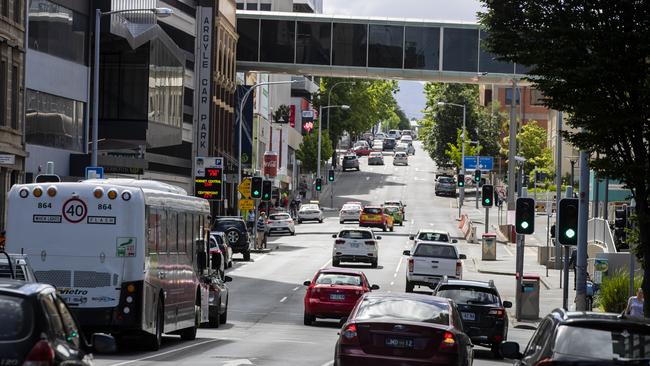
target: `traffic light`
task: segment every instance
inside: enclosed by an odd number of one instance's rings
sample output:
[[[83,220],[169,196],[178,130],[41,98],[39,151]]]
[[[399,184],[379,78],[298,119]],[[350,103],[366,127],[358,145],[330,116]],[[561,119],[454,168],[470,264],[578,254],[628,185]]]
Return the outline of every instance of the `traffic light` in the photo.
[[[260,199],[262,196],[262,189],[263,181],[262,177],[254,177],[252,178],[251,191],[251,198],[256,199]]]
[[[477,169],[474,173],[474,180],[477,184],[478,183],[481,181],[481,170]]]
[[[330,182],[334,182],[335,178],[335,173],[333,169],[330,169],[328,172],[328,181]]]
[[[319,193],[322,189],[322,180],[321,178],[317,178],[315,183],[315,187],[316,191],[319,191]]]
[[[515,225],[516,225],[515,230],[517,234],[521,234],[528,235],[534,233],[535,219],[535,203],[534,199],[530,198],[518,198],[516,202]]]
[[[262,183],[262,193],[261,200],[264,201],[269,201],[271,200],[272,188],[272,181],[268,180],[264,180]]]
[[[564,198],[560,200],[559,209],[559,243],[563,245],[577,245],[578,215],[579,199],[573,198]]]
[[[457,181],[457,186],[460,187],[464,187],[465,182],[464,179],[464,174],[458,174]]]
[[[493,185],[487,185],[487,184],[482,186],[482,206],[485,207],[492,207],[493,205],[494,189]]]
[[[615,210],[614,232],[615,236],[619,242],[624,243],[626,240],[625,228],[627,227],[627,220],[628,222],[627,213],[627,207],[624,205]]]

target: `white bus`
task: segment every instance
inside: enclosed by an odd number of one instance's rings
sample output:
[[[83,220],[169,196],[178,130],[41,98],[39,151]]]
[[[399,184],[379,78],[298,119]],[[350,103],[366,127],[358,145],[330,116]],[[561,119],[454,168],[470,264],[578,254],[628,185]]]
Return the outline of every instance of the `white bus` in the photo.
[[[75,313],[84,328],[109,332],[118,336],[143,335],[150,349],[159,349],[162,333],[179,334],[182,339],[194,339],[201,323],[208,322],[208,287],[200,281],[207,269],[206,246],[210,211],[208,201],[187,195],[184,190],[160,182],[125,179],[85,180],[75,183],[42,183],[14,185],[9,193],[6,241],[9,252],[23,252],[29,256],[38,280],[55,286]]]

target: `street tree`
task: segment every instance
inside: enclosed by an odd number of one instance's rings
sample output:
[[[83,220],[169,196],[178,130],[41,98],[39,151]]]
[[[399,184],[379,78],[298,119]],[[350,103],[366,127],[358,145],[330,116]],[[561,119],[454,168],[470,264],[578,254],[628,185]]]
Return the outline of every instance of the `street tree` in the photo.
[[[462,144],[462,130],[458,129],[455,143],[447,143],[447,148],[445,151],[445,153],[453,164],[457,167],[462,167]],[[477,155],[479,151],[476,145],[472,144],[470,140],[466,138],[465,143],[465,156],[473,156]]]
[[[306,172],[316,172],[317,168],[318,130],[318,122],[314,122],[314,130],[305,136],[296,153],[296,158],[302,162],[301,169]],[[329,131],[324,129],[322,132],[321,141],[321,163],[325,162],[332,156],[333,150],[330,138],[329,137]]]
[[[545,129],[539,125],[537,121],[530,121],[523,125],[517,135],[517,142],[518,150],[517,155],[524,157],[526,161],[524,168],[525,173],[529,173],[535,170],[549,174],[552,167],[552,155],[550,150],[546,145],[547,137],[547,133]]]
[[[546,0],[482,0],[485,10],[479,17],[488,34],[483,44],[501,60],[530,66],[529,70],[534,86],[543,93],[545,106],[566,112],[567,124],[576,131],[563,133],[569,142],[592,156],[590,167],[601,177],[621,180],[630,189],[635,200],[639,226],[639,249],[646,264],[650,259],[650,98],[650,3],[646,1],[580,0],[568,1]],[[644,266],[643,291],[650,295],[650,266]],[[644,304],[644,316],[650,316],[650,300]]]

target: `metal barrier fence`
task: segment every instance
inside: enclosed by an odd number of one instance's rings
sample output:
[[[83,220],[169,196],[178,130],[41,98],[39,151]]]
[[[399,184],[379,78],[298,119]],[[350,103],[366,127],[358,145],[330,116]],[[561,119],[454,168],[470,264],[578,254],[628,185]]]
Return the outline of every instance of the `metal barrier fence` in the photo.
[[[614,238],[611,231],[608,221],[602,218],[593,218],[588,221],[588,242],[597,243],[603,245],[607,252],[612,253],[616,253],[617,251],[615,244]]]

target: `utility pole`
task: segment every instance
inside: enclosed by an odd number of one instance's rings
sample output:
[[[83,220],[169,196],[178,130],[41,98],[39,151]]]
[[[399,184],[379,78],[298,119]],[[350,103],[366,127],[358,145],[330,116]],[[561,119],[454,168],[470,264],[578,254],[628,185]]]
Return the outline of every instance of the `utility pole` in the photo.
[[[507,208],[509,212],[515,210],[515,176],[516,164],[515,160],[517,144],[516,143],[517,124],[516,117],[516,100],[517,82],[513,77],[512,82],[512,92],[510,116],[509,135],[508,169],[508,178],[507,201]]]
[[[555,225],[555,269],[562,269],[561,257],[562,259],[562,246],[559,245],[558,238],[560,237],[559,222],[559,208],[562,191],[561,193],[562,177],[562,137],[561,137],[563,118],[563,113],[560,111],[557,112],[556,137],[556,197],[555,202],[556,206]]]
[[[581,311],[586,311],[586,277],[587,255],[587,230],[589,211],[588,213],[589,179],[588,154],[586,151],[580,151],[580,187],[579,202],[578,225],[578,238],[576,268],[576,310]]]

